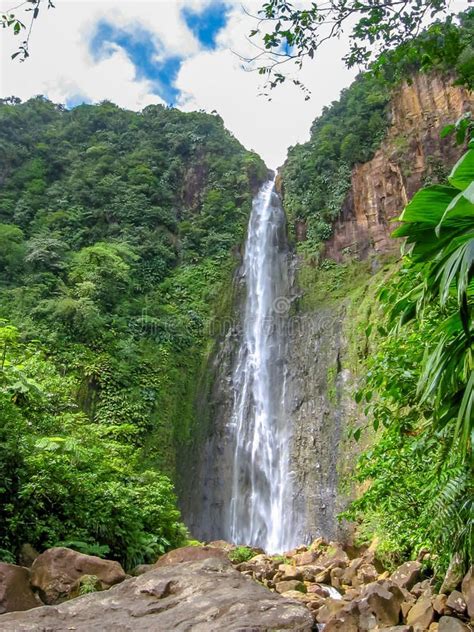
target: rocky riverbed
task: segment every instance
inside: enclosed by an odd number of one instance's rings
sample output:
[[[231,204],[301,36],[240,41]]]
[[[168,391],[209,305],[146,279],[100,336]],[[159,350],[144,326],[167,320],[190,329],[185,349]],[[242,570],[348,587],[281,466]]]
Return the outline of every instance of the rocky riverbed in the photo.
[[[61,547],[49,549],[34,559],[30,568],[0,563],[0,613],[0,631],[11,632],[46,630],[53,632],[68,629],[83,632],[94,630],[135,631],[145,630],[214,631],[221,630],[254,632],[282,630],[338,632],[470,632],[474,621],[474,569],[463,575],[454,563],[449,570],[439,591],[435,590],[434,580],[425,574],[424,551],[417,560],[407,562],[391,573],[384,569],[372,547],[360,550],[320,539],[276,557],[219,541],[205,546],[184,547],[165,554],[155,564],[136,567],[128,577],[118,563],[83,554]]]

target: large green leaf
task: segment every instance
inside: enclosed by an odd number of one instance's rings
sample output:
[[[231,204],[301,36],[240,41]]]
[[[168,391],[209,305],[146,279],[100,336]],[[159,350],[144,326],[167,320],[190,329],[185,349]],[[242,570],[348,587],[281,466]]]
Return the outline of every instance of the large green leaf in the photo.
[[[453,168],[451,173],[448,179],[451,185],[461,190],[466,189],[474,180],[474,149],[469,149],[459,160]]]
[[[407,205],[399,219],[404,222],[418,222],[434,226],[438,224],[448,207],[455,197],[459,194],[458,190],[452,187],[439,185],[434,185],[420,190],[413,198],[411,202]]]

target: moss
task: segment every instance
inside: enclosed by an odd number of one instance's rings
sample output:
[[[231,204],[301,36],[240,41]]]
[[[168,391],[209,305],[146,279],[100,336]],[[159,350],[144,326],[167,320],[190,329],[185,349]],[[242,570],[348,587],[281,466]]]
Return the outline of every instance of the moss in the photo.
[[[244,546],[239,546],[234,549],[230,551],[228,556],[231,562],[235,564],[239,564],[247,561],[251,559],[255,554],[254,550],[252,548]]]

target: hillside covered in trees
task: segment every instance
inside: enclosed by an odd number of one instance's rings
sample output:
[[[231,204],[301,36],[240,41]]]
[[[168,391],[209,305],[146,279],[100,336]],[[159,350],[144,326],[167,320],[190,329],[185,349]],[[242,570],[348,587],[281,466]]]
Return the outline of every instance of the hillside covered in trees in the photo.
[[[66,541],[86,551],[103,552],[131,566],[181,543],[185,536],[169,477],[174,477],[176,449],[190,439],[193,421],[192,408],[198,370],[209,344],[209,322],[221,299],[222,288],[229,285],[233,267],[231,248],[243,240],[253,193],[268,173],[261,159],[246,150],[225,130],[220,117],[198,113],[188,114],[154,105],[138,114],[120,109],[109,102],[68,111],[40,97],[22,104],[9,100],[0,105],[0,155],[1,167],[0,224],[0,334],[2,354],[1,389],[3,424],[1,429],[0,544],[3,559],[13,559],[26,541],[39,549]]]

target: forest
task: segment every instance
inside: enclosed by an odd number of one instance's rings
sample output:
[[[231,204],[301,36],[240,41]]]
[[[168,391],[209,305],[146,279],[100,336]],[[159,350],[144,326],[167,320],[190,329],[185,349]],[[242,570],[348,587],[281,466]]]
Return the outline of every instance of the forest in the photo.
[[[253,193],[268,173],[261,159],[246,150],[225,131],[220,117],[151,106],[139,114],[122,110],[110,103],[80,106],[70,111],[39,97],[25,103],[3,102],[0,106],[2,174],[2,188],[0,196],[2,396],[2,426],[0,546],[4,560],[13,560],[26,541],[39,548],[65,543],[83,551],[105,554],[131,567],[185,541],[170,477],[174,478],[176,446],[188,442],[193,429],[192,406],[197,372],[208,350],[212,310],[232,273],[232,249],[243,237]]]
[[[262,468],[249,474],[233,460],[220,463],[251,506],[259,486],[267,492],[283,470],[293,496],[284,509],[289,514],[320,493],[322,515],[329,504],[338,511],[329,535],[309,530],[305,542],[293,542],[291,550],[265,551],[260,541],[221,543],[229,539],[229,525],[216,525],[214,532],[230,563],[275,593],[275,577],[294,584],[289,592],[309,593],[313,582],[342,591],[361,586],[342,581],[357,556],[370,555],[368,582],[391,581],[401,565],[416,563],[418,580],[427,582],[415,599],[427,596],[424,590],[440,591],[454,572],[453,594],[468,575],[471,587],[474,554],[474,10],[432,23],[414,37],[399,34],[378,3],[365,3],[346,60],[349,67],[362,64],[363,70],[312,122],[309,141],[289,147],[285,162],[274,175],[257,153],[248,149],[227,128],[219,114],[148,104],[140,112],[119,107],[108,100],[69,108],[40,95],[24,101],[14,96],[0,99],[0,564],[21,565],[26,544],[40,554],[56,546],[120,563],[126,572],[183,549],[206,549],[186,523],[190,505],[208,502],[213,511],[228,480],[216,474],[216,461],[226,458],[239,427],[235,420],[236,376],[244,368],[255,373],[244,383],[252,395],[242,399],[241,423],[254,421],[252,445],[241,448],[245,457]],[[325,332],[313,329],[308,339],[298,341],[309,353],[294,360],[292,346],[298,339],[289,331],[285,352],[291,360],[276,355],[285,386],[277,393],[288,422],[295,423],[295,441],[279,458],[256,450],[264,431],[257,370],[266,359],[259,347],[252,348],[260,315],[248,314],[249,288],[256,261],[266,261],[277,253],[285,263],[284,279],[259,279],[254,305],[260,306],[271,290],[288,286],[288,296],[270,296],[272,327],[278,318],[323,320]],[[260,69],[271,90],[283,90],[287,79],[279,70],[279,57],[311,58],[318,51],[317,25],[322,22],[313,2],[312,9],[298,10],[284,0],[269,0],[262,13],[275,30],[262,36],[264,48],[274,62]],[[259,209],[281,209],[284,226],[264,242],[273,249],[266,259],[248,258],[262,232],[262,220],[251,222]],[[474,619],[464,588],[465,609],[436,611],[426,626],[411,631],[438,630],[438,620],[446,613],[462,620],[465,628],[443,628],[443,632],[466,631]],[[412,107],[413,136],[396,129],[397,107]],[[328,467],[315,491],[298,470],[302,462],[313,472]],[[402,26],[409,31],[425,3],[435,12],[440,2],[415,3]],[[309,555],[310,576],[292,574],[300,556]],[[412,104],[424,89],[434,110],[427,113]],[[291,390],[293,380],[311,381],[307,398]],[[326,505],[324,476],[338,481],[332,498]],[[383,38],[388,48],[373,56],[369,47]],[[328,456],[327,434],[337,435],[335,453]],[[202,471],[216,490],[202,489]],[[3,16],[3,26],[16,28],[16,20]],[[347,632],[397,628],[354,627]],[[311,626],[326,624],[330,617],[312,620]],[[387,211],[391,196],[401,208]],[[327,564],[317,572],[313,567],[318,558]],[[19,48],[27,64],[28,42]],[[346,2],[334,3],[345,16]],[[398,610],[394,625],[406,621]],[[444,121],[457,107],[460,116]],[[296,426],[299,414],[309,426]],[[276,339],[265,338],[262,350]]]

